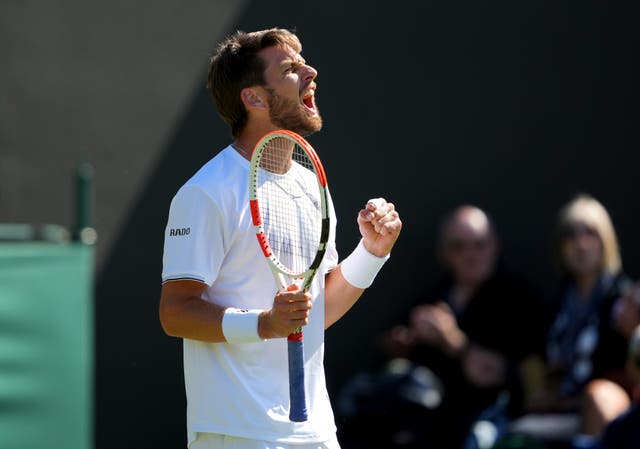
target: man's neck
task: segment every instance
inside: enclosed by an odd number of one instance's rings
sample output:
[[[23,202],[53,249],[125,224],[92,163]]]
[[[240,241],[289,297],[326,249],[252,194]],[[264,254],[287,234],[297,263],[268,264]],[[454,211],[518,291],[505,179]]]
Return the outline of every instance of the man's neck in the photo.
[[[477,289],[477,285],[468,283],[455,283],[452,288],[450,300],[455,310],[459,311],[463,311],[472,297],[475,293]]]
[[[248,160],[250,160],[253,149],[260,139],[268,132],[275,130],[277,128],[271,127],[253,127],[247,126],[240,135],[236,137],[232,144],[238,153]]]

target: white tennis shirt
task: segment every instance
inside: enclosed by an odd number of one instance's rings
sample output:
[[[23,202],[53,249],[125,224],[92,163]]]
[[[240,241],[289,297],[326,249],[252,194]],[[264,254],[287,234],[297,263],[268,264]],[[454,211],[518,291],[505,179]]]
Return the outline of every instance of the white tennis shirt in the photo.
[[[337,265],[338,257],[335,245],[336,216],[330,197],[331,230],[327,252],[310,289],[313,300],[309,323],[304,329],[305,382],[309,420],[302,423],[289,422],[289,388],[286,338],[272,339],[263,342],[242,344],[212,343],[184,339],[184,370],[187,401],[187,421],[188,445],[194,440],[198,431],[284,443],[311,443],[329,440],[336,431],[333,414],[327,392],[323,365],[324,343],[324,276]],[[189,279],[200,281],[208,285],[203,294],[203,300],[227,307],[254,309],[271,308],[277,288],[271,272],[257,243],[250,213],[248,195],[248,162],[229,146],[201,168],[189,181],[182,186],[172,200],[165,234],[162,281]]]

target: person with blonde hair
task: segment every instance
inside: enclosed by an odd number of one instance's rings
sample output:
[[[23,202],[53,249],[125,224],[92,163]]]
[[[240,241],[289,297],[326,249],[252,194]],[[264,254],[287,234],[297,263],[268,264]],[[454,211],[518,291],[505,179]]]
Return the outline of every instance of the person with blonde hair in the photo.
[[[611,379],[624,370],[627,344],[626,339],[614,325],[613,314],[614,305],[630,285],[630,281],[623,271],[617,236],[609,214],[603,205],[590,195],[582,194],[572,199],[559,212],[553,238],[554,261],[562,277],[561,287],[553,306],[546,344],[546,365],[542,387],[529,404],[530,411],[544,415],[529,415],[515,423],[516,430],[533,434],[547,441],[569,441],[579,434],[594,434],[603,426],[594,425],[593,408],[584,415],[583,403],[598,397],[596,389],[601,387],[595,379]],[[607,413],[606,407],[619,408],[618,397],[610,396],[611,401],[598,411]]]
[[[612,314],[615,301],[622,296],[623,290],[630,286],[630,280],[623,272],[617,236],[611,219],[605,207],[593,197],[583,194],[576,197],[560,210],[554,235],[554,253],[557,265],[564,279],[559,306],[548,335],[547,353],[549,366],[557,374],[559,401],[571,409],[576,397],[593,377],[606,375],[611,369],[623,369],[626,355],[626,340],[613,326]]]
[[[607,211],[599,201],[588,195],[582,194],[576,197],[562,208],[559,214],[554,235],[554,254],[555,262],[563,275],[574,278],[576,282],[584,282],[583,288],[590,290],[595,277],[599,278],[602,274],[615,277],[621,271],[622,265],[616,233],[611,219]],[[585,251],[584,242],[594,249],[587,255]],[[579,243],[575,249],[572,245],[573,241]],[[597,258],[597,262],[593,258]]]

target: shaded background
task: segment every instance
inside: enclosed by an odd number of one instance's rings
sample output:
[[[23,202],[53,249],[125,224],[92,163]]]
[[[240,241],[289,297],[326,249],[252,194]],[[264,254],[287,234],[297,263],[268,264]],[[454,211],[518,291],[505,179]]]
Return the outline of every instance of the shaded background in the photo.
[[[98,230],[95,319],[95,447],[184,447],[184,395],[180,341],[163,335],[157,316],[164,226],[171,196],[187,178],[229,142],[229,132],[219,119],[204,87],[208,60],[218,41],[230,32],[277,26],[298,29],[306,59],[319,70],[317,99],[326,123],[323,131],[310,139],[324,160],[339,219],[338,247],[344,257],[357,242],[356,212],[367,198],[380,195],[396,203],[406,225],[389,264],[352,312],[327,332],[326,364],[332,398],[357,370],[377,367],[376,336],[405,315],[407,305],[435,280],[438,270],[433,247],[438,218],[460,202],[477,204],[493,215],[500,231],[507,261],[549,293],[556,281],[550,265],[550,233],[558,208],[578,192],[590,192],[607,206],[619,233],[626,271],[636,278],[640,267],[640,238],[637,233],[638,112],[637,75],[632,64],[638,53],[636,19],[622,1],[596,2],[429,0],[372,4],[366,1],[295,2],[291,1],[140,1],[26,0],[0,3],[0,222],[71,223],[71,174],[77,162],[88,161],[95,166],[95,225]]]

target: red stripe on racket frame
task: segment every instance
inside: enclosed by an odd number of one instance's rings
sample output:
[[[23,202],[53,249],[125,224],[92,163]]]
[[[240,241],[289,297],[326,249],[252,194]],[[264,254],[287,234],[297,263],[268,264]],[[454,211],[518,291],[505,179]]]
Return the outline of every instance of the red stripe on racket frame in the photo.
[[[272,254],[272,251],[264,233],[265,232],[259,232],[261,233],[256,233],[256,236],[259,243],[259,245],[263,253],[266,258],[270,258]]]
[[[250,201],[250,207],[253,225],[256,226],[262,226],[262,222],[259,210],[259,206],[258,201],[257,199],[253,199],[251,200]]]

